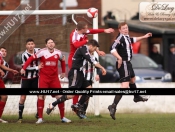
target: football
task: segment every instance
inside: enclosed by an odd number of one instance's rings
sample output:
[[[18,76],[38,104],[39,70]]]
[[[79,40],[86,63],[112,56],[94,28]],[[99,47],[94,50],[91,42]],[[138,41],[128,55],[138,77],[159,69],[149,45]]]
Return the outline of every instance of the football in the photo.
[[[91,9],[90,7],[87,11],[87,16],[91,18],[96,18],[98,15],[98,9],[92,7]]]

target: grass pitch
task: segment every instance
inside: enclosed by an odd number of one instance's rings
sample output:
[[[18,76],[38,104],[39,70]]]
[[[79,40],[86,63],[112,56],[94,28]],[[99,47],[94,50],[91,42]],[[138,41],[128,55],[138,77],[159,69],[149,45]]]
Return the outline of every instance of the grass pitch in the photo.
[[[91,115],[86,119],[80,119],[75,115],[70,115],[66,117],[70,119],[71,119],[73,123],[61,123],[59,117],[59,115],[52,115],[50,116],[44,115],[44,121],[46,121],[42,124],[37,125],[35,124],[36,120],[33,115],[24,115],[23,123],[19,124],[16,123],[17,116],[11,115],[5,115],[4,114],[3,119],[7,120],[10,122],[7,124],[0,124],[0,132],[171,132],[175,131],[175,114],[132,114],[126,114],[116,113],[116,120],[111,119],[111,117],[107,114],[103,114],[99,116],[95,116]]]

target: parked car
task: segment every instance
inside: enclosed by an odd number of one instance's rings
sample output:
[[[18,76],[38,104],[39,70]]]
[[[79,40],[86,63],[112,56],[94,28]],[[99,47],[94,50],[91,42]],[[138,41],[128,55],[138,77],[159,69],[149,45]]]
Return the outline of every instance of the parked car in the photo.
[[[150,58],[149,57],[142,54],[133,54],[133,57],[131,61],[136,77],[136,82],[171,82],[172,80],[171,74],[167,72],[162,69],[161,65],[158,65]],[[100,74],[101,83],[112,82],[116,82],[119,80],[119,76],[118,72],[117,72],[115,67],[116,59],[110,54],[106,54],[108,55],[101,57],[100,55],[99,59],[100,63],[105,67],[107,71],[107,75],[103,76]]]
[[[18,71],[20,71],[22,67],[21,65],[22,63],[21,58],[21,54],[25,51],[20,51],[22,52],[19,52],[13,55],[10,59],[8,63],[10,67],[10,68],[14,69]],[[20,74],[14,75],[13,73],[9,72],[8,73],[8,74],[4,81],[6,84],[13,84],[11,83],[15,84],[19,84],[21,79],[21,75]],[[69,53],[67,52],[62,52],[63,56],[64,54],[66,58],[66,77],[62,79],[59,80],[62,82],[66,82],[66,83],[68,82],[68,78],[67,77],[69,68],[68,67],[68,57]],[[59,62],[58,70],[59,68],[59,73],[63,72],[61,70],[61,66]]]

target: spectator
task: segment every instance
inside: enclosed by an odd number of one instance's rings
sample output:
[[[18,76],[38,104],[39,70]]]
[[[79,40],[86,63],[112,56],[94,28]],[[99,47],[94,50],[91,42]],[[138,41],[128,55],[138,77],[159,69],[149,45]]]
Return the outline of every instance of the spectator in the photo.
[[[168,70],[171,74],[172,76],[172,81],[175,82],[175,44],[171,44],[170,47],[169,61],[169,64],[168,67],[169,65]]]
[[[116,20],[115,16],[113,16],[111,11],[108,11],[106,15],[105,15],[103,19],[104,21],[109,20]]]
[[[151,58],[158,64],[162,65],[162,67],[164,67],[163,62],[163,56],[159,53],[158,48],[156,45],[153,45],[152,51],[150,55],[150,59]]]

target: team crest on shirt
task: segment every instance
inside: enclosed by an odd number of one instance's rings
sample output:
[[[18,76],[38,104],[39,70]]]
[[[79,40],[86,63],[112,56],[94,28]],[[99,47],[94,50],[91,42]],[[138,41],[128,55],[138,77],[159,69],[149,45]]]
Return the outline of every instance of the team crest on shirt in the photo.
[[[56,56],[55,54],[54,58],[58,58],[57,54]]]

